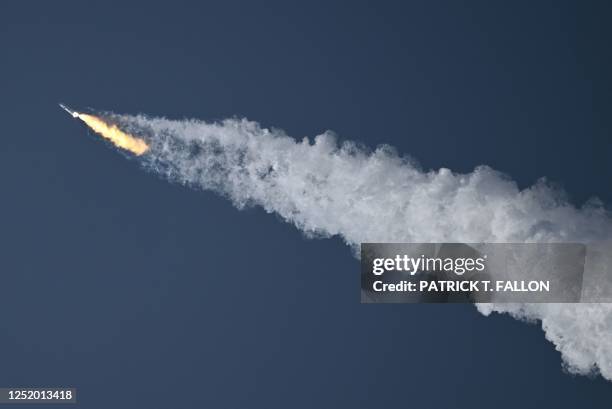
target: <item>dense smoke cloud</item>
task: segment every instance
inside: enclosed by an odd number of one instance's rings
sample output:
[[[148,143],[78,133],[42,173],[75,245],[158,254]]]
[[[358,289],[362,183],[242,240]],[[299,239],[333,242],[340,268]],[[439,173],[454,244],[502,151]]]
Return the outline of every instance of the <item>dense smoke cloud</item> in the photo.
[[[297,141],[280,131],[264,129],[254,122],[232,119],[217,123],[188,120],[176,121],[138,116],[119,116],[114,118],[130,131],[145,136],[152,150],[141,158],[145,166],[171,180],[201,189],[213,190],[227,197],[238,207],[256,205],[276,214],[311,236],[341,236],[355,251],[361,242],[580,242],[589,244],[582,301],[596,301],[598,294],[609,286],[611,255],[601,250],[601,243],[610,242],[612,225],[609,215],[595,201],[577,209],[566,201],[562,193],[542,182],[522,191],[512,180],[486,166],[482,166],[467,174],[456,174],[447,169],[424,171],[386,145],[371,152],[349,141],[338,145],[333,134],[325,133],[314,138]],[[560,351],[568,371],[584,374],[599,371],[607,380],[612,380],[612,305],[601,303],[579,304],[480,304],[476,306],[482,313],[505,312],[517,318],[540,322],[548,340]]]

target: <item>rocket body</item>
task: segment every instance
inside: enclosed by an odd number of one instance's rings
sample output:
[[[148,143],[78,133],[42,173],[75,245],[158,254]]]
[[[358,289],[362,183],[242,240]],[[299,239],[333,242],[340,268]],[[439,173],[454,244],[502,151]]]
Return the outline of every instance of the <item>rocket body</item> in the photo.
[[[65,105],[61,103],[59,103],[59,106],[64,110],[69,113],[72,117],[77,118],[79,117],[79,113],[75,111],[70,109],[70,108]]]

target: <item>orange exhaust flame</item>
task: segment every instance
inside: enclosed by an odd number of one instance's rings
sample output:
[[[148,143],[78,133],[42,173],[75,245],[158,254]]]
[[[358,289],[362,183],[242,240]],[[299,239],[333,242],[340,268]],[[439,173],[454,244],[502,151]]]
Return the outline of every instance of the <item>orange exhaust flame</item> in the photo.
[[[145,141],[122,131],[115,124],[108,124],[97,116],[74,112],[73,116],[77,117],[87,124],[93,131],[99,134],[103,137],[109,140],[116,146],[129,151],[139,156],[143,154],[149,150],[149,147]]]

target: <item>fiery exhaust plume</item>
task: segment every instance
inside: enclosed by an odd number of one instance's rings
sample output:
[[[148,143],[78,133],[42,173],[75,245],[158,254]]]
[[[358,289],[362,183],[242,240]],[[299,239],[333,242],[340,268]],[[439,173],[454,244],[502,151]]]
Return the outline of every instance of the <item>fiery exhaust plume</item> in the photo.
[[[93,115],[74,112],[71,114],[86,123],[93,131],[112,142],[116,146],[129,151],[137,155],[141,155],[148,151],[149,147],[145,141],[122,131],[116,125],[108,124],[100,118]]]

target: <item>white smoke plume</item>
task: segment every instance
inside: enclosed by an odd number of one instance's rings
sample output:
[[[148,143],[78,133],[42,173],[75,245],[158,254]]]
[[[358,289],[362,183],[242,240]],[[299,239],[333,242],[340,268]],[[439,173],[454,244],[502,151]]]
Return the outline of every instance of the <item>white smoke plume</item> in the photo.
[[[178,121],[140,116],[113,116],[128,130],[145,136],[152,149],[143,159],[145,166],[171,180],[201,189],[213,190],[227,197],[238,207],[257,205],[293,224],[309,236],[341,236],[355,251],[361,242],[567,242],[600,243],[612,238],[612,222],[605,210],[595,200],[578,209],[567,202],[562,193],[542,182],[522,191],[512,180],[484,165],[467,174],[456,174],[445,168],[434,171],[424,171],[409,160],[399,156],[387,145],[371,151],[350,142],[339,144],[330,132],[298,141],[277,130],[269,130],[252,121],[231,119],[215,124],[190,119]],[[612,381],[612,306],[604,303],[577,304],[478,304],[479,311],[487,315],[493,312],[508,313],[517,318],[541,323],[547,339],[560,351],[567,371],[582,374],[597,372]],[[603,286],[598,277],[607,275],[612,261],[609,254],[595,252],[587,269],[591,277],[585,291],[595,293]]]

